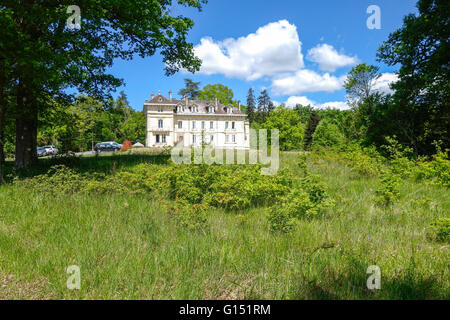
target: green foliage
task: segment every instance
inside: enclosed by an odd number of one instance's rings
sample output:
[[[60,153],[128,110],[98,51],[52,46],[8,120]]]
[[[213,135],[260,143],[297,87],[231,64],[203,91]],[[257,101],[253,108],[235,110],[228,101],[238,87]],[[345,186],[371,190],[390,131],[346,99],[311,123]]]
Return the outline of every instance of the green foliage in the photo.
[[[429,155],[434,152],[432,141],[443,140],[443,149],[450,148],[450,138],[448,131],[450,124],[450,87],[448,79],[450,78],[450,68],[448,68],[449,54],[450,22],[448,18],[450,14],[450,8],[447,0],[419,0],[417,4],[418,14],[410,14],[404,17],[402,27],[390,34],[388,40],[381,45],[377,54],[379,60],[391,66],[401,65],[398,74],[399,80],[391,86],[395,90],[393,101],[380,115],[383,119],[380,124],[390,123],[385,132],[390,135],[396,134],[400,142],[412,147],[416,153]]]
[[[392,174],[385,174],[381,179],[380,183],[380,187],[376,191],[377,196],[375,200],[376,204],[386,207],[390,206],[396,202],[400,198],[400,193],[398,189],[400,182],[399,176]]]
[[[450,185],[450,162],[449,157],[450,149],[447,149],[445,153],[439,149],[438,150],[437,154],[433,156],[432,161],[421,161],[417,163],[417,167],[414,168],[413,174],[417,180],[424,180],[433,185],[443,186],[448,188]]]
[[[299,184],[297,188],[293,188],[289,194],[280,197],[278,202],[272,207],[268,218],[272,231],[278,231],[286,233],[292,230],[295,224],[295,219],[312,218],[324,213],[326,208],[334,207],[335,202],[328,197],[327,189],[318,176],[307,176],[299,180]]]
[[[250,88],[248,92],[247,99],[247,108],[246,112],[247,114],[247,118],[250,123],[253,123],[255,120],[256,103],[255,100],[254,92],[253,88]]]
[[[436,220],[431,223],[427,230],[427,238],[433,241],[450,243],[450,218],[441,218]]]
[[[324,119],[325,120],[320,121],[317,127],[313,136],[313,141],[312,143],[313,147],[331,147],[339,149],[341,147],[345,144],[345,138],[337,124],[333,121]]]
[[[226,105],[233,104],[233,97],[234,95],[232,89],[226,86],[221,84],[217,84],[211,85],[210,84],[203,87],[203,89],[198,92],[198,99],[201,100],[209,100],[214,101],[216,97],[221,103]]]
[[[208,205],[204,204],[191,204],[188,202],[180,200],[175,203],[169,212],[173,215],[177,223],[181,228],[185,228],[189,231],[204,231],[207,226],[207,215]]]
[[[295,218],[291,216],[288,210],[279,209],[277,210],[272,210],[268,216],[269,226],[270,224],[270,230],[275,233],[288,233],[292,231],[294,229],[296,222]]]
[[[308,150],[312,144],[314,135],[317,127],[320,121],[320,117],[317,113],[316,111],[312,111],[307,123],[307,124],[303,140],[304,142],[304,146],[305,150]]]
[[[199,94],[199,88],[200,82],[195,82],[191,79],[187,78],[184,79],[185,84],[185,88],[179,90],[178,94],[182,97],[187,96],[188,96],[188,98],[193,100],[197,99],[197,98]]]
[[[297,112],[282,105],[271,111],[266,120],[262,125],[262,128],[270,130],[273,129],[279,129],[279,144],[280,150],[284,151],[291,150],[298,150],[302,149],[304,132],[304,125],[301,121],[300,117]]]

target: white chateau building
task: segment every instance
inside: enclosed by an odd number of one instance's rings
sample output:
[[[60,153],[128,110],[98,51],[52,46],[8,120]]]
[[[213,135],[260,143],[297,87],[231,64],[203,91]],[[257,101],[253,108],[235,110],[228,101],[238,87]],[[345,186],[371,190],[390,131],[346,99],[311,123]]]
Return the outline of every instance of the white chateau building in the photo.
[[[182,146],[186,147],[197,146],[201,146],[202,140],[206,143],[218,148],[248,149],[250,144],[249,141],[249,124],[244,113],[238,108],[228,105],[224,105],[216,101],[190,100],[186,97],[181,100],[172,99],[172,92],[169,90],[169,99],[166,98],[160,94],[156,95],[152,94],[152,99],[144,104],[143,111],[146,118],[146,147]]]

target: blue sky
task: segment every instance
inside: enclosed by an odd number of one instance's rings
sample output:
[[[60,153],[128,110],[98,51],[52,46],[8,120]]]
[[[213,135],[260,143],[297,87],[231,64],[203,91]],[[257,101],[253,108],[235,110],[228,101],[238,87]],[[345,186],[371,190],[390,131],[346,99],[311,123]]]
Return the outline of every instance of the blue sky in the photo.
[[[376,52],[379,46],[391,32],[399,28],[405,15],[417,12],[415,0],[340,0],[316,0],[312,1],[294,0],[275,1],[271,0],[258,1],[252,0],[210,0],[202,12],[175,6],[175,13],[184,14],[192,18],[195,24],[188,38],[196,47],[196,52],[205,60],[200,73],[192,74],[181,72],[169,77],[164,76],[164,65],[159,54],[143,59],[137,57],[131,61],[116,61],[110,72],[116,76],[125,79],[126,86],[117,89],[125,91],[133,108],[141,111],[144,101],[150,97],[152,91],[156,93],[160,90],[165,96],[170,89],[176,94],[183,85],[183,79],[188,77],[201,82],[201,86],[208,84],[221,83],[232,88],[236,100],[245,102],[248,89],[252,86],[258,94],[263,88],[267,88],[272,99],[280,103],[310,102],[317,107],[329,107],[345,108],[345,92],[342,88],[342,82],[352,66],[359,62],[365,62],[380,66],[380,71],[384,74],[378,85],[380,90],[388,90],[388,83],[395,80],[395,68],[385,66],[376,61]],[[370,15],[366,11],[371,4],[379,6],[381,13],[381,29],[368,29],[366,23]]]

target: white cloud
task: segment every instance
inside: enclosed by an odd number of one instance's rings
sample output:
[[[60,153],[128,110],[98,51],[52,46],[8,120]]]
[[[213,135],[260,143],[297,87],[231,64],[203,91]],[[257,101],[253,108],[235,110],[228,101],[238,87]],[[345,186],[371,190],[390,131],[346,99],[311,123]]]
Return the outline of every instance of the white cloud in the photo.
[[[319,109],[327,109],[325,108],[344,110],[350,109],[350,106],[345,102],[338,101],[332,102],[328,102],[320,104],[313,101],[309,99],[305,96],[291,96],[286,100],[285,105],[288,107],[292,108],[296,106],[298,104],[305,106],[310,105],[314,108]]]
[[[275,94],[280,95],[293,95],[306,92],[316,92],[320,91],[333,92],[342,89],[346,76],[337,77],[333,76],[328,73],[321,75],[311,70],[302,69],[298,71],[294,74],[276,78],[272,81],[272,88]]]
[[[317,106],[320,109],[326,109],[326,108],[342,110],[347,110],[351,108],[346,102],[337,101],[335,102],[328,102],[321,104]]]
[[[395,92],[390,88],[390,84],[394,83],[398,81],[398,75],[391,73],[383,73],[373,84],[373,90],[377,91],[384,94],[392,94]]]
[[[319,64],[320,70],[325,71],[333,72],[342,67],[356,65],[358,62],[358,58],[344,55],[337,52],[333,46],[326,44],[320,44],[315,47],[309,50],[306,58],[311,61]]]
[[[274,106],[277,107],[281,105],[281,103],[280,102],[275,100],[271,100]]]
[[[286,106],[289,107],[294,107],[298,104],[305,106],[309,105],[314,106],[315,106],[315,103],[304,96],[290,96],[285,103]]]
[[[221,41],[216,41],[209,37],[202,38],[200,44],[194,47],[195,54],[202,60],[202,64],[200,72],[207,75],[216,74],[223,74],[229,77],[243,78],[249,81],[257,79],[266,76],[272,76],[281,73],[294,71],[304,67],[303,56],[301,52],[301,48],[302,44],[299,39],[296,26],[285,20],[271,23],[259,28],[256,32],[237,39],[231,38]]]

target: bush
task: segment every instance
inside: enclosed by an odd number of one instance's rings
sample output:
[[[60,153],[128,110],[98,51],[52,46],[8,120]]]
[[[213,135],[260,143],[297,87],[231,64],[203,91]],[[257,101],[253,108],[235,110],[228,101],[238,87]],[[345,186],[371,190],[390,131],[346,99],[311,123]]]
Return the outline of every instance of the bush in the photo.
[[[312,144],[313,148],[322,147],[330,147],[340,149],[345,143],[345,138],[338,125],[330,120],[327,119],[320,121],[317,127],[313,136],[313,140]]]
[[[287,210],[279,209],[280,210],[275,210],[271,211],[268,217],[268,219],[270,226],[271,231],[274,232],[287,233],[291,232],[295,225],[295,220],[290,214]]]
[[[196,204],[192,205],[186,202],[178,201],[177,204],[178,209],[175,217],[180,227],[188,229],[190,231],[200,231],[205,229],[207,225],[207,213],[208,206],[204,204]]]
[[[375,201],[378,205],[387,207],[391,205],[399,198],[400,194],[398,188],[399,182],[399,178],[397,175],[389,174],[385,174],[382,178],[380,187],[376,191],[377,197]]]
[[[450,185],[450,161],[448,156],[450,149],[447,149],[445,153],[438,148],[438,151],[436,155],[434,155],[432,161],[422,161],[418,162],[417,166],[414,170],[413,175],[418,180],[424,180],[428,183],[432,185],[443,186],[448,188]]]
[[[132,142],[128,140],[125,140],[122,144],[121,152],[122,151],[126,151],[130,149],[132,149]]]
[[[429,227],[427,231],[427,238],[433,241],[442,242],[450,242],[450,218],[441,218],[432,222]]]
[[[271,212],[268,218],[272,231],[280,231],[285,233],[291,231],[294,225],[295,219],[312,218],[321,214],[324,213],[325,209],[334,206],[334,201],[329,199],[326,189],[323,183],[319,180],[317,176],[309,176],[300,180],[298,186],[285,196],[280,197],[278,202],[271,207]]]

